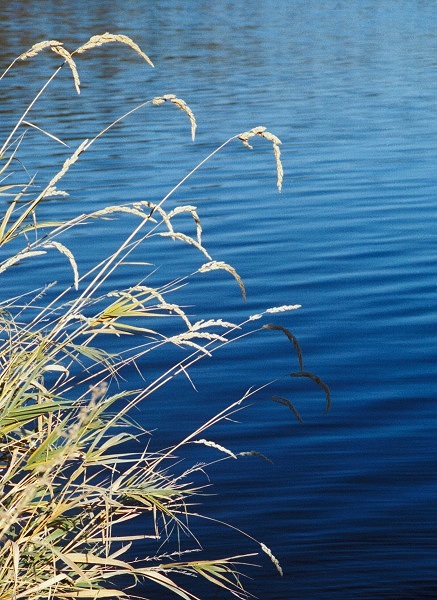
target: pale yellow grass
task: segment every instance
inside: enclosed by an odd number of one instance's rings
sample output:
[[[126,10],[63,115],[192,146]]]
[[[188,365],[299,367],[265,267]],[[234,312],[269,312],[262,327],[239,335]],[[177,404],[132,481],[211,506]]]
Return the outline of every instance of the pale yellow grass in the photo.
[[[282,144],[281,140],[275,135],[267,131],[266,127],[259,126],[242,133],[237,136],[248,149],[253,149],[253,147],[248,140],[257,135],[272,142],[277,172],[277,187],[280,192],[282,189],[283,177],[284,173],[281,158],[281,154],[279,146]]]
[[[199,273],[206,273],[210,271],[217,270],[223,270],[231,274],[237,282],[240,288],[243,299],[246,300],[246,292],[244,284],[240,276],[235,269],[230,265],[223,261],[217,261],[213,260],[201,266],[198,270]]]
[[[132,49],[148,63],[151,67],[155,67],[152,61],[130,37],[120,34],[114,34],[106,32],[105,34],[92,36],[87,42],[75,50],[74,54],[81,54],[93,48],[109,43],[120,43],[126,45]]]
[[[188,585],[199,575],[240,599],[251,597],[243,588],[239,568],[251,554],[206,560],[180,560],[200,548],[192,524],[200,519],[227,525],[197,512],[196,505],[205,485],[203,477],[214,462],[252,456],[270,460],[255,450],[237,453],[204,433],[222,421],[231,424],[251,399],[279,381],[290,381],[290,377],[306,377],[322,387],[330,404],[329,388],[318,377],[303,369],[303,358],[297,338],[285,327],[271,323],[264,328],[283,332],[292,344],[301,370],[248,389],[244,395],[183,437],[175,423],[175,442],[157,451],[149,450],[151,435],[128,416],[176,376],[184,376],[196,391],[191,369],[198,361],[247,336],[263,332],[252,321],[299,308],[297,304],[271,307],[236,324],[221,318],[197,319],[195,306],[178,305],[177,292],[198,274],[224,270],[236,280],[244,300],[247,294],[239,273],[226,262],[212,259],[203,242],[201,222],[196,206],[188,205],[167,209],[163,205],[188,178],[236,138],[251,149],[250,141],[258,135],[273,144],[279,190],[282,186],[281,140],[261,126],[229,138],[196,165],[160,200],[131,202],[84,213],[68,221],[40,222],[38,204],[49,196],[59,194],[57,184],[94,142],[118,123],[146,105],[159,106],[169,101],[188,115],[193,140],[196,132],[196,118],[186,102],[171,93],[142,102],[103,128],[97,136],[82,142],[46,185],[35,187],[33,179],[19,189],[0,221],[0,242],[4,257],[0,263],[0,274],[21,262],[56,251],[67,259],[74,277],[64,284],[48,283],[33,292],[0,301],[0,471],[0,599],[83,598],[133,598],[135,584],[142,579],[149,595],[148,583],[158,584],[185,600],[198,600],[195,595],[171,579],[176,572],[190,576]],[[27,61],[47,49],[63,59],[21,116],[0,150],[4,162],[0,172],[6,176],[25,134],[16,133],[20,127],[30,127],[61,144],[65,143],[26,117],[63,66],[68,65],[78,94],[80,87],[77,56],[108,43],[127,45],[152,67],[151,59],[128,36],[107,33],[93,37],[71,53],[56,39],[35,44],[15,60]],[[167,243],[186,244],[209,260],[192,273],[173,279],[158,288],[153,286],[153,272],[146,260],[135,262],[137,250],[147,257],[146,240],[158,235],[168,238]],[[118,217],[128,222],[118,248],[82,273],[71,250],[74,230]],[[190,463],[181,469],[184,448],[191,442],[222,454],[211,462]],[[127,263],[139,266],[138,282],[119,290],[111,287],[112,276]],[[269,546],[229,525],[261,548],[282,576],[282,568]],[[124,523],[140,517],[144,533],[124,531]],[[117,575],[132,576],[132,586],[123,591],[115,587]],[[35,273],[50,278],[50,255],[42,267],[36,262]],[[165,551],[173,534],[180,544],[177,552]],[[138,389],[131,389],[132,381],[126,374],[137,372]],[[296,410],[288,399],[277,396],[275,401]],[[175,362],[167,350],[170,344],[178,346]],[[67,231],[70,236],[68,246],[60,239]],[[138,452],[125,453],[126,444]],[[111,351],[105,350],[109,335]]]
[[[191,109],[184,100],[180,99],[176,95],[172,94],[167,94],[159,97],[155,97],[152,101],[154,105],[158,106],[168,101],[174,104],[187,114],[189,118],[191,126],[191,137],[194,142],[197,125],[196,120],[194,114]]]

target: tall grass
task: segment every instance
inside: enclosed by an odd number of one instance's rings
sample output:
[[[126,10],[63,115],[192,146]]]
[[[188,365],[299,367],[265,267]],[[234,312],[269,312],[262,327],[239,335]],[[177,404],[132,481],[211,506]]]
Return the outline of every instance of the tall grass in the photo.
[[[211,257],[203,243],[201,223],[195,206],[166,209],[166,201],[177,188],[217,152],[235,140],[249,147],[249,141],[260,137],[273,146],[279,190],[283,177],[278,138],[261,126],[231,137],[202,161],[157,203],[142,201],[111,206],[51,223],[39,218],[39,207],[46,198],[63,192],[57,185],[93,143],[121,120],[147,105],[172,104],[188,115],[193,140],[197,121],[187,103],[173,94],[144,101],[108,125],[95,138],[83,140],[47,183],[37,188],[32,178],[27,184],[9,184],[7,178],[19,157],[24,132],[30,127],[62,143],[53,133],[41,129],[30,119],[40,97],[64,66],[70,68],[77,93],[81,86],[77,62],[81,54],[103,44],[115,42],[127,45],[151,66],[150,58],[127,36],[107,34],[94,37],[71,53],[56,39],[39,43],[16,58],[1,78],[19,61],[33,60],[41,52],[50,50],[63,60],[20,117],[0,149],[0,195],[11,194],[0,221],[0,278],[23,262],[45,257],[49,281],[51,253],[60,253],[71,275],[64,287],[55,293],[47,286],[11,297],[0,281],[0,599],[134,598],[140,588],[152,595],[165,587],[181,598],[193,600],[195,579],[201,578],[239,598],[247,598],[240,573],[246,563],[252,563],[259,550],[268,556],[279,573],[283,572],[273,552],[262,542],[240,531],[250,543],[254,552],[200,559],[194,523],[203,518],[196,505],[204,489],[200,477],[209,468],[206,462],[183,468],[179,460],[184,448],[194,443],[217,452],[217,460],[234,460],[240,457],[206,433],[214,425],[237,414],[259,390],[253,389],[172,446],[157,452],[148,450],[149,434],[131,419],[132,410],[178,375],[190,379],[189,368],[217,350],[246,336],[270,329],[288,337],[297,355],[298,371],[285,375],[310,378],[324,389],[329,409],[329,390],[321,380],[304,369],[299,343],[291,332],[279,325],[263,322],[270,314],[296,310],[298,305],[272,307],[237,324],[223,319],[192,320],[183,307],[171,302],[171,290],[188,283],[195,276],[217,270],[234,279],[244,299],[244,283],[231,265]],[[158,289],[139,281],[124,289],[110,289],[118,270],[138,248],[157,235],[188,245],[205,257],[201,267],[183,277]],[[86,223],[98,228],[100,220],[127,215],[138,221],[113,252],[81,273],[74,255],[63,240],[63,235]],[[165,359],[169,345],[184,351],[181,359],[166,365],[161,374],[133,390],[122,376],[126,369],[136,369],[156,352]],[[181,232],[177,224],[181,214],[192,221],[192,233]],[[300,418],[290,400],[280,397],[273,400],[287,406]],[[180,542],[175,552],[169,542],[174,538],[191,540],[189,544]],[[166,326],[171,318],[171,333]],[[241,454],[259,454],[252,450]]]

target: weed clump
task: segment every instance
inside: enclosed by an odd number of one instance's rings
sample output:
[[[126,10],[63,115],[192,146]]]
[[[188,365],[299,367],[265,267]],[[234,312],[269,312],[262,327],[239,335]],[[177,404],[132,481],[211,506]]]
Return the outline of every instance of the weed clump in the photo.
[[[242,279],[231,265],[212,258],[203,243],[201,221],[194,205],[167,210],[166,201],[176,189],[215,154],[236,139],[251,148],[248,140],[258,136],[273,144],[279,191],[283,177],[278,138],[261,127],[232,136],[203,160],[157,203],[142,201],[110,206],[56,222],[40,221],[38,208],[47,197],[64,193],[57,187],[62,178],[101,136],[122,120],[148,105],[173,104],[188,115],[193,140],[197,124],[191,108],[173,93],[144,101],[112,122],[93,138],[83,140],[45,186],[37,188],[32,179],[27,183],[9,185],[5,180],[18,157],[25,130],[32,128],[60,143],[65,143],[32,122],[29,116],[43,93],[65,65],[71,70],[76,91],[80,94],[79,61],[82,54],[109,42],[127,45],[152,67],[151,59],[127,36],[108,34],[94,37],[71,53],[57,40],[40,42],[14,60],[0,78],[18,61],[28,61],[47,49],[63,59],[15,124],[0,150],[0,194],[13,194],[0,222],[0,277],[21,263],[58,252],[65,260],[72,277],[61,290],[49,296],[50,285],[10,298],[0,282],[0,599],[134,598],[138,586],[158,585],[187,600],[198,598],[191,590],[192,577],[182,584],[179,574],[200,577],[239,598],[248,597],[239,574],[244,565],[253,561],[256,553],[195,560],[199,546],[191,521],[200,517],[192,502],[204,489],[194,479],[209,467],[203,462],[182,470],[178,459],[184,447],[193,443],[215,450],[223,460],[262,455],[253,449],[238,454],[216,441],[204,438],[207,429],[239,412],[258,390],[253,389],[169,448],[156,452],[148,451],[149,434],[131,419],[132,410],[178,375],[189,377],[189,367],[223,347],[264,329],[278,330],[291,340],[300,370],[290,375],[308,377],[324,388],[329,404],[329,391],[322,381],[304,369],[298,340],[285,327],[273,325],[254,327],[254,322],[266,315],[298,309],[299,305],[276,306],[236,324],[220,318],[194,321],[181,306],[169,300],[172,287],[187,284],[195,276],[218,270],[234,278],[244,300],[246,292]],[[189,246],[204,256],[202,266],[171,285],[156,289],[140,280],[123,289],[108,289],[109,281],[136,249],[157,235]],[[64,233],[80,226],[127,215],[137,222],[112,253],[81,273],[74,254],[62,240]],[[139,389],[130,389],[121,375],[128,367],[139,371],[138,362],[173,345],[184,351],[183,356]],[[173,536],[190,539],[190,548],[167,553],[166,545]],[[283,571],[271,550],[262,542],[244,533],[260,551],[266,554],[281,575]],[[190,217],[192,234],[180,231],[176,222],[181,214]],[[284,404],[300,417],[293,405],[282,397],[275,401]],[[169,333],[164,326],[169,318],[178,325]],[[118,341],[129,338],[128,348],[118,349]]]

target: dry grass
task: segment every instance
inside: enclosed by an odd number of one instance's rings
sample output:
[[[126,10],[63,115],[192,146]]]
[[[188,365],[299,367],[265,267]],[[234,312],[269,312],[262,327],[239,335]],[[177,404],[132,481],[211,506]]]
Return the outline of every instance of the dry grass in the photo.
[[[231,274],[237,282],[240,288],[241,293],[244,301],[246,298],[246,292],[244,284],[241,278],[235,269],[230,265],[222,261],[211,261],[201,266],[198,270],[199,273],[205,273],[216,270],[223,270]]]
[[[89,41],[84,44],[75,50],[74,54],[80,54],[92,49],[108,43],[119,43],[127,46],[133,50],[152,67],[154,66],[151,60],[132,39],[125,35],[113,34],[107,32],[101,35],[92,36]]]
[[[265,127],[259,126],[242,133],[237,136],[248,149],[253,149],[253,146],[247,141],[255,136],[259,136],[267,140],[272,142],[276,165],[277,173],[277,187],[280,192],[282,190],[283,176],[284,174],[281,159],[281,155],[279,146],[282,144],[281,140],[275,135],[267,131]]]
[[[221,318],[193,321],[184,308],[171,300],[173,291],[198,275],[223,270],[234,278],[244,299],[246,293],[242,279],[233,267],[210,256],[203,243],[200,218],[194,205],[165,210],[166,200],[200,167],[236,138],[250,148],[249,139],[259,135],[274,145],[279,190],[283,181],[278,138],[260,127],[232,137],[208,155],[157,203],[137,202],[108,207],[56,223],[40,221],[37,213],[42,200],[58,192],[56,185],[100,136],[141,108],[171,102],[188,115],[193,139],[197,122],[186,103],[172,94],[142,102],[104,128],[95,138],[84,140],[43,188],[35,188],[32,180],[24,186],[0,186],[0,193],[12,193],[11,201],[0,222],[0,276],[23,260],[29,261],[55,251],[64,257],[72,277],[54,294],[52,284],[10,299],[0,281],[0,600],[12,599],[131,598],[160,586],[187,600],[196,600],[193,583],[199,577],[240,599],[250,597],[243,587],[240,571],[254,554],[195,560],[200,547],[192,521],[203,517],[193,508],[202,493],[208,461],[183,468],[180,459],[185,447],[193,443],[217,452],[222,461],[251,455],[269,460],[255,450],[237,453],[204,434],[220,421],[230,421],[257,393],[267,389],[269,382],[249,392],[170,447],[157,452],[149,450],[150,434],[131,419],[132,410],[176,376],[190,378],[190,367],[223,346],[264,330],[251,324],[271,314],[297,310],[298,304],[270,308],[237,324]],[[156,235],[187,245],[209,260],[193,273],[158,289],[139,281],[121,290],[104,291],[120,267],[130,261],[134,251]],[[81,272],[72,251],[62,241],[62,235],[83,225],[98,227],[100,222],[112,217],[136,219],[136,223],[112,254]],[[77,92],[81,91],[76,59],[86,51],[113,42],[126,45],[153,66],[147,55],[127,36],[104,33],[69,53],[56,39],[36,44],[13,61],[4,74],[18,61],[27,61],[48,48],[60,56],[71,71]],[[123,377],[127,367],[138,371],[152,353],[161,352],[164,363],[171,345],[184,349],[180,362],[168,363],[162,373],[133,390]],[[30,104],[3,144],[0,155],[5,161],[1,172],[7,174],[23,140],[19,128],[36,127],[26,117],[62,67],[58,67]],[[271,324],[265,327],[282,332],[291,341],[301,369],[291,377],[307,377],[324,389],[329,409],[329,389],[320,379],[304,369],[301,349],[294,335],[282,326]],[[278,560],[264,543],[240,531],[251,544],[267,556],[282,575]],[[191,216],[192,234],[180,231],[176,221],[181,214]],[[119,581],[127,576],[132,586],[122,591]],[[132,340],[128,347],[117,345],[121,338]],[[281,396],[280,403],[295,408]],[[184,585],[176,575],[187,575]],[[50,281],[50,265],[47,261],[47,276]]]
[[[177,97],[173,94],[168,94],[160,97],[155,97],[152,101],[153,105],[158,106],[168,101],[174,104],[187,114],[189,118],[191,126],[191,137],[194,142],[197,125],[195,117],[192,111],[185,101]]]

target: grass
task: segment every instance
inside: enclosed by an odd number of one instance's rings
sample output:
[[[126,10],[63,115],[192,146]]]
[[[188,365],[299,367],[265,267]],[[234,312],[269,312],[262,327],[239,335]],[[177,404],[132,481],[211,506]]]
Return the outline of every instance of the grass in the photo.
[[[1,80],[18,61],[34,60],[40,52],[51,51],[64,61],[53,72],[11,130],[0,150],[0,196],[10,198],[0,222],[0,277],[24,261],[45,258],[48,272],[53,251],[61,255],[71,276],[60,291],[53,292],[50,285],[10,298],[1,282],[0,313],[0,599],[134,598],[140,589],[151,595],[163,588],[186,600],[195,600],[195,582],[198,577],[238,598],[248,597],[241,574],[245,564],[252,563],[260,552],[267,556],[281,575],[283,569],[268,546],[246,533],[240,532],[255,551],[224,557],[198,558],[199,544],[192,523],[203,518],[196,505],[205,490],[201,479],[208,467],[207,461],[184,468],[180,460],[183,449],[194,443],[217,453],[217,460],[234,460],[246,455],[263,456],[254,450],[237,454],[206,434],[214,425],[235,415],[268,383],[247,393],[168,449],[149,451],[149,433],[132,420],[132,410],[178,375],[190,379],[189,368],[218,349],[247,336],[271,330],[287,336],[297,357],[299,371],[284,375],[311,379],[324,390],[329,410],[329,389],[319,378],[304,369],[302,354],[296,336],[280,325],[263,322],[272,314],[296,310],[298,305],[272,307],[237,324],[223,319],[192,320],[183,307],[171,302],[172,292],[195,277],[218,270],[233,278],[244,300],[246,292],[241,278],[232,266],[211,256],[204,245],[200,218],[194,205],[167,209],[166,200],[202,165],[235,140],[250,148],[249,140],[260,138],[273,146],[279,191],[283,176],[279,139],[261,126],[231,137],[204,159],[157,203],[133,202],[92,211],[69,220],[50,222],[39,219],[39,207],[48,197],[64,193],[57,187],[64,176],[99,138],[119,122],[147,106],[172,104],[187,115],[194,140],[197,120],[188,105],[174,94],[143,101],[108,125],[95,138],[83,140],[48,182],[38,188],[32,177],[26,184],[9,184],[8,178],[19,158],[25,131],[32,127],[56,143],[65,143],[32,122],[31,115],[45,90],[64,66],[70,68],[76,90],[80,94],[79,62],[81,54],[108,42],[127,45],[152,67],[152,62],[129,37],[107,34],[95,36],[71,53],[57,40],[40,42],[14,60],[2,75]],[[139,280],[123,290],[110,288],[118,270],[138,248],[157,236],[188,245],[205,258],[201,267],[178,280],[156,289]],[[72,251],[62,242],[64,235],[85,224],[97,228],[106,218],[136,218],[136,224],[111,254],[81,273]],[[161,374],[137,389],[131,389],[123,375],[158,352],[165,358],[170,345],[183,351],[182,358],[166,366]],[[178,230],[178,218],[187,216],[193,225],[191,234]],[[276,397],[272,400],[286,406],[300,419],[299,413],[287,398]],[[170,550],[173,539],[179,540],[176,550]]]

